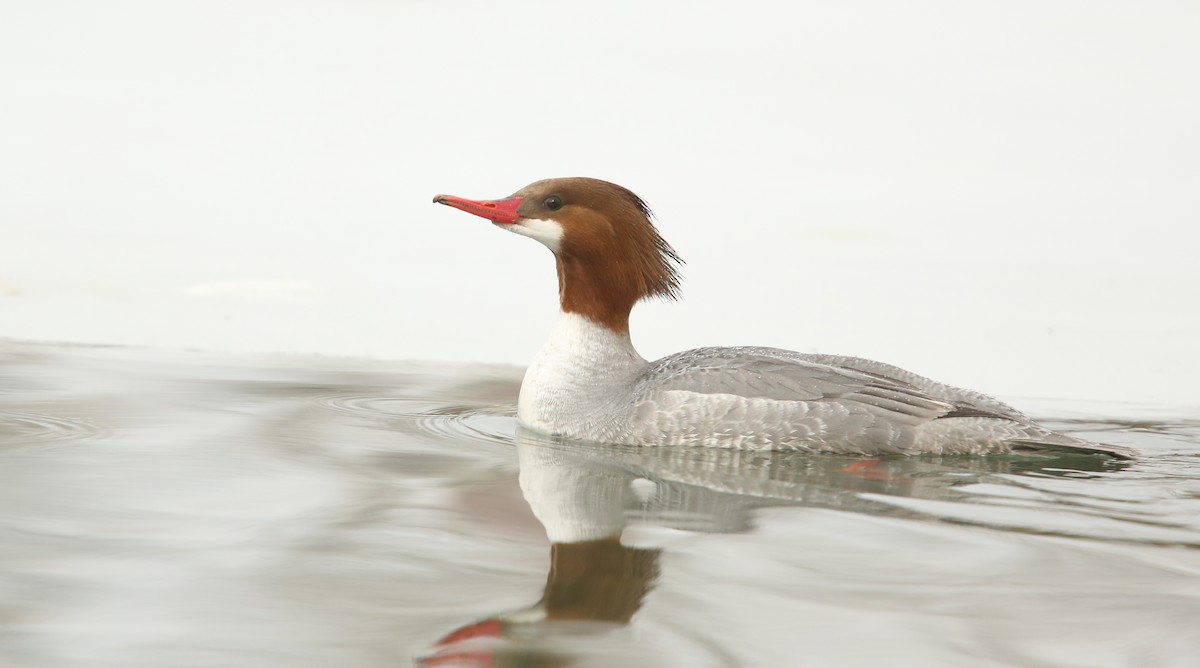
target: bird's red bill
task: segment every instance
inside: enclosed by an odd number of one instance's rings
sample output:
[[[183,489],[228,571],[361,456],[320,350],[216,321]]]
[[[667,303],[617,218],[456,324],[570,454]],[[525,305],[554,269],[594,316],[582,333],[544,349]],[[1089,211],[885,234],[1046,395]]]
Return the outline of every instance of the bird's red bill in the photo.
[[[438,195],[432,201],[453,207],[498,223],[513,224],[522,217],[516,212],[522,201],[521,197],[516,196],[500,200],[473,200],[447,195]]]

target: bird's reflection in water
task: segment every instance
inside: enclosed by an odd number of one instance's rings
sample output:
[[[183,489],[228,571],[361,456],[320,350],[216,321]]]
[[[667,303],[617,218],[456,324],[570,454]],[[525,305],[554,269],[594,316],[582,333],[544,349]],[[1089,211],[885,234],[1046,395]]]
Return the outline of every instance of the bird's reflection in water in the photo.
[[[621,623],[628,623],[659,573],[658,561],[661,550],[629,547],[621,544],[618,535],[606,538],[572,543],[554,543],[551,549],[551,566],[543,598],[538,604],[547,620],[588,620]]]
[[[631,547],[622,544],[618,535],[599,539],[552,544],[550,569],[542,599],[530,608],[500,615],[459,628],[437,642],[433,651],[417,663],[428,668],[447,666],[530,666],[545,667],[574,665],[573,651],[567,646],[588,638],[599,639],[612,630],[628,624],[658,577],[660,549]]]
[[[1094,475],[1119,469],[1124,464],[1100,456],[1065,453],[1015,456],[928,456],[873,459],[785,452],[761,452],[699,448],[645,448],[565,442],[520,429],[517,442],[522,493],[551,541],[551,563],[544,592],[537,604],[466,625],[443,637],[417,664],[423,666],[568,666],[607,655],[610,665],[639,665],[636,648],[603,640],[627,626],[660,576],[660,546],[628,544],[621,536],[628,525],[710,533],[734,533],[750,530],[755,508],[799,506],[898,516],[915,514],[870,497],[882,495],[944,500],[963,499],[957,487],[986,480],[1003,481],[995,474]]]

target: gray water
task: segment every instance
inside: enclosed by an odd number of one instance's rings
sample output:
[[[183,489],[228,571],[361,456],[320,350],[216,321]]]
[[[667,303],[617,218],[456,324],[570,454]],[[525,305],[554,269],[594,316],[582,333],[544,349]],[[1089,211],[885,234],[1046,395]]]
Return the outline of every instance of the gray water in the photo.
[[[1200,410],[1192,407],[1017,400],[1018,405],[1053,426],[1099,440],[1142,448],[1146,457],[1128,464],[1097,457],[918,457],[870,461],[847,457],[568,445],[519,431],[513,416],[520,371],[514,367],[458,366],[315,357],[255,357],[119,348],[46,346],[0,343],[0,665],[10,667],[89,666],[505,666],[1200,666]]]

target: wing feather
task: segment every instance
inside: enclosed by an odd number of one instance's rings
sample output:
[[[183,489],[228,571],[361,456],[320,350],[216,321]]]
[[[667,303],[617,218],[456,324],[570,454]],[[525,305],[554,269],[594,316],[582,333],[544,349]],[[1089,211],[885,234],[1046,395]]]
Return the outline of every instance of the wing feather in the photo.
[[[853,422],[868,431],[877,422],[888,432],[895,426],[910,428],[948,413],[955,409],[954,403],[938,399],[912,384],[885,375],[813,360],[799,353],[769,348],[702,348],[664,358],[651,365],[646,385],[660,392],[683,391],[702,394],[730,394],[746,398],[809,404],[816,413],[828,412],[835,408]]]
[[[645,388],[635,400],[635,409],[649,432],[634,440],[641,442],[668,442],[680,433],[697,442],[723,433],[729,438],[713,440],[717,444],[750,442],[746,447],[800,447],[842,452],[912,452],[922,447],[931,452],[979,452],[988,447],[1055,447],[1129,457],[1127,449],[1094,444],[1042,428],[1012,407],[986,395],[939,383],[893,366],[859,358],[803,354],[769,347],[699,348],[651,362],[638,386]],[[711,394],[710,400],[696,399]]]

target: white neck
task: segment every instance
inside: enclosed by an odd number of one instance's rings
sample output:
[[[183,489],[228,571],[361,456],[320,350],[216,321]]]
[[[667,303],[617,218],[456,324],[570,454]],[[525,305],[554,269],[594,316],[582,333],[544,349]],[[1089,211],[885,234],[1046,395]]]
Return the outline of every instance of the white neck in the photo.
[[[606,419],[612,419],[614,401],[627,397],[635,379],[647,367],[647,362],[636,352],[627,333],[617,333],[581,315],[563,312],[551,337],[542,348],[525,374],[518,403],[518,418],[522,424],[541,432],[580,437],[586,433],[592,433]]]

